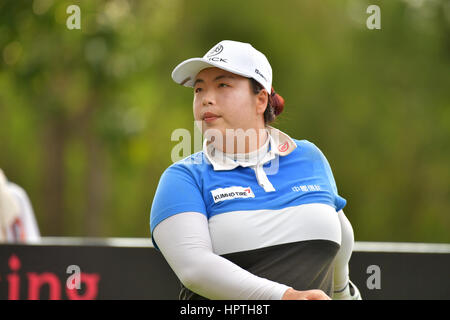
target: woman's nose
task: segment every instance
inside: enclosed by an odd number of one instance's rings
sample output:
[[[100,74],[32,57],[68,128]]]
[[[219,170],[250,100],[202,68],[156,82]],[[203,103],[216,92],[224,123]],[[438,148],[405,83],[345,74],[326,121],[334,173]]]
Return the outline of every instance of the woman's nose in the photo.
[[[203,106],[212,105],[214,104],[214,98],[212,94],[213,93],[205,93],[203,97],[202,98],[202,104]]]

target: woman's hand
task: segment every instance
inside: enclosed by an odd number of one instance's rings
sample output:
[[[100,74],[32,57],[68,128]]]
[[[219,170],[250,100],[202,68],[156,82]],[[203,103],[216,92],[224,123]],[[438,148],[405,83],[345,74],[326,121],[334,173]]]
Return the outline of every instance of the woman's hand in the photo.
[[[284,294],[282,297],[282,300],[330,300],[332,299],[321,290],[312,290],[300,291],[289,288]]]

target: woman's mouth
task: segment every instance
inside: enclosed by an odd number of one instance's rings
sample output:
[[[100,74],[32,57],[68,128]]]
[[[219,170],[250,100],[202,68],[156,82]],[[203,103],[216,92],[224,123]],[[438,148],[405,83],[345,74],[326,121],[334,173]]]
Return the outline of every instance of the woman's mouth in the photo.
[[[208,123],[212,122],[220,117],[217,116],[213,116],[215,117],[206,117],[205,116],[204,121]]]
[[[209,112],[206,112],[203,116],[203,120],[208,123],[212,122],[219,118],[220,118],[220,116]]]

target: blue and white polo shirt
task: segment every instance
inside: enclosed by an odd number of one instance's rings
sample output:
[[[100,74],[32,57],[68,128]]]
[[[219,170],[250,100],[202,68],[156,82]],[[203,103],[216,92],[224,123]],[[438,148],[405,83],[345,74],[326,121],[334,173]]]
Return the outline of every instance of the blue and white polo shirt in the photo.
[[[178,213],[187,212],[199,212],[207,217],[214,252],[226,258],[256,275],[291,286],[297,290],[320,289],[331,295],[333,271],[333,261],[341,242],[341,233],[340,224],[337,214],[346,204],[346,200],[339,195],[329,163],[319,148],[309,141],[292,139],[286,134],[275,128],[268,126],[267,151],[262,159],[255,163],[242,164],[227,157],[205,141],[203,146],[203,150],[173,164],[165,170],[159,182],[152,205],[150,222],[151,232],[163,220]],[[203,298],[183,287],[181,297],[187,299],[199,299]]]

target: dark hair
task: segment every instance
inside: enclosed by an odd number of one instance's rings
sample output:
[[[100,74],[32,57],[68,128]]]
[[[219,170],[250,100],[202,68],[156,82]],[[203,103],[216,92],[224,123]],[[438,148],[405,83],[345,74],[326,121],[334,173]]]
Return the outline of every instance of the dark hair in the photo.
[[[274,90],[272,86],[271,91],[268,97],[268,101],[267,106],[264,113],[264,120],[265,126],[275,121],[277,116],[283,112],[285,102],[283,98],[278,94]],[[263,86],[253,78],[249,78],[253,92],[254,94],[258,94],[263,88]]]

